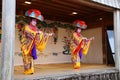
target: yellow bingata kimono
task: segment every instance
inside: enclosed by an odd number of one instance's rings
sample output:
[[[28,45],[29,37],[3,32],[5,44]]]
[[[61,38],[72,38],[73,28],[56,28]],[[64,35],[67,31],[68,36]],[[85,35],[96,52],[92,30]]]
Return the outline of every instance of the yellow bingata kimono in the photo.
[[[71,52],[72,60],[74,64],[74,69],[79,69],[80,67],[80,59],[82,58],[82,54],[86,55],[88,51],[91,41],[90,39],[85,39],[81,36],[83,35],[81,35],[76,32],[73,33],[73,39],[72,37],[70,48]]]
[[[24,66],[24,74],[33,74],[34,72],[34,68],[33,59],[31,51],[33,47],[35,44],[35,37],[37,33],[35,33],[37,32],[29,28],[29,25],[26,25],[24,29],[22,38],[21,43],[21,47],[23,60]]]
[[[34,59],[38,56],[34,54],[34,57],[33,54],[34,52],[33,51],[34,46],[36,48],[34,49],[36,52],[36,49],[40,51],[40,52],[44,52],[43,51],[46,47],[46,45],[48,41],[50,34],[48,33],[44,33],[43,35],[43,32],[35,30],[30,29],[29,26],[30,25],[26,25],[23,31],[23,34],[21,42],[21,47],[23,60],[24,66],[24,74],[33,74],[34,72],[34,66],[33,59]]]

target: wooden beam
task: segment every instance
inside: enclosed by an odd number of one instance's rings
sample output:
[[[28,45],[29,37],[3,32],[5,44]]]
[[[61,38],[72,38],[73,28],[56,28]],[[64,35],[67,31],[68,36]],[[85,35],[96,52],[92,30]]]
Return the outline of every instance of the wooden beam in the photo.
[[[77,5],[75,4],[62,1],[57,0],[55,1],[49,2],[49,3],[45,1],[32,1],[31,7],[33,3],[34,4],[40,6],[41,7],[42,5],[45,9],[46,6],[52,7],[51,8],[53,7],[54,8],[65,10],[65,11],[69,11],[69,13],[67,14],[73,13],[71,12],[76,11],[80,14],[82,14],[89,15],[99,11],[99,10],[96,9],[95,11],[93,8],[86,7],[85,5],[85,7],[82,5]],[[22,3],[23,5],[23,2],[20,1],[16,3],[21,4]],[[41,5],[39,5],[39,4],[40,4]]]
[[[50,6],[48,6],[41,4],[41,5],[33,3],[32,5],[26,5],[21,3],[21,6],[18,4],[17,7],[19,7],[25,6],[30,8],[43,9],[45,9],[43,11],[47,10],[51,10],[51,12],[54,11],[61,13],[68,14],[70,14],[74,11],[70,10],[72,11],[63,9]],[[84,15],[80,13],[79,15],[83,15],[82,16]],[[20,6],[18,6],[18,5],[19,5]]]
[[[70,0],[73,2],[77,4],[81,3],[85,5],[93,8],[98,9],[103,11],[112,12],[114,11],[114,8],[103,5],[93,2],[89,0]],[[68,1],[69,0],[67,0],[67,1]]]
[[[40,8],[38,9],[42,12],[43,16],[45,14],[52,14],[54,18],[54,15],[58,15],[62,17],[62,16],[67,18],[68,17],[72,17],[79,16],[77,15],[72,15],[66,14],[63,12],[55,11],[57,10],[47,9]],[[18,5],[22,7],[17,7],[17,10],[22,10],[23,8],[23,11],[27,10],[32,8],[30,7],[32,6],[26,6]],[[83,18],[82,16],[84,15],[79,15],[80,16]],[[37,7],[37,6],[36,5],[36,7]],[[25,9],[25,10],[24,10],[24,9]]]
[[[1,58],[2,62],[1,60],[2,64],[2,68],[1,66],[2,69],[0,70],[1,72],[1,76],[0,80],[14,80],[14,51],[15,47],[14,49],[15,37],[15,6],[16,0],[1,0],[3,1],[2,4],[2,60]]]
[[[62,1],[56,0],[54,1],[53,1],[49,3],[48,3],[44,1],[36,1],[36,4],[39,3],[49,6],[55,7],[59,9],[60,7],[60,9],[64,9],[68,11],[71,11],[72,14],[73,11],[77,11],[79,13],[88,14],[89,11],[89,13],[93,12],[89,9],[88,11],[88,8],[84,7],[85,6],[77,5],[77,6],[71,3],[67,3]],[[96,11],[97,10],[93,11],[96,12]],[[35,1],[34,0],[34,2],[35,2]],[[86,12],[86,10],[87,10],[87,11]]]
[[[114,13],[114,34],[115,38],[114,36],[115,46],[115,65],[116,69],[120,71],[120,36],[119,38],[120,32],[120,10],[115,10]]]

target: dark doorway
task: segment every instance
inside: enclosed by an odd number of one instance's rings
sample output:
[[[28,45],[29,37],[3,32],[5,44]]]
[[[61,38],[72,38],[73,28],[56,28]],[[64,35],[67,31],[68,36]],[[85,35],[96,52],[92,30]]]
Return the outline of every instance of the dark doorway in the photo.
[[[106,29],[106,35],[105,40],[106,38],[105,42],[106,46],[106,50],[107,62],[106,61],[107,65],[115,65],[115,59],[114,55],[115,57],[114,46],[114,27],[112,26],[108,26]]]

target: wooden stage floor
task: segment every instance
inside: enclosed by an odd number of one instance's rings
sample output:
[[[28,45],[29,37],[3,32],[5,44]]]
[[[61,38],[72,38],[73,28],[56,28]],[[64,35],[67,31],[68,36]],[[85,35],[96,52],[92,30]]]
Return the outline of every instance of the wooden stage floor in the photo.
[[[77,69],[78,70],[73,69],[73,64],[71,63],[65,63],[63,64],[41,64],[43,65],[39,64],[36,64],[35,67],[35,73],[31,75],[24,75],[23,72],[23,66],[15,66],[14,69],[14,79],[16,80],[20,80],[31,79],[37,77],[53,76],[57,75],[61,74],[59,75],[64,74],[81,73],[84,73],[96,71],[102,70],[106,69],[104,70],[109,69],[115,69],[115,67],[114,66],[110,66],[98,64],[81,64],[81,68],[79,70]]]

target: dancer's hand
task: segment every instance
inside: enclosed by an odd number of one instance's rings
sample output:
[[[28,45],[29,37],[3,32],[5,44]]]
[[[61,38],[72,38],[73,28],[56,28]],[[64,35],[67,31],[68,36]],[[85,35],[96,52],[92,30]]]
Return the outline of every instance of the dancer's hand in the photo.
[[[90,40],[94,40],[94,37],[91,37]]]
[[[83,40],[89,40],[85,37],[82,37]]]

